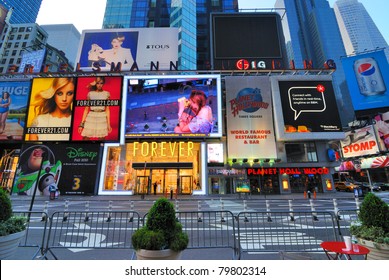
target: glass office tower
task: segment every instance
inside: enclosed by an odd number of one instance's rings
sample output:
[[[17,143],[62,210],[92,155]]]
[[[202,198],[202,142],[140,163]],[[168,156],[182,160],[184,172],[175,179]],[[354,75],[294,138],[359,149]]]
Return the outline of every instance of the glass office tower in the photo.
[[[0,4],[1,4],[10,10],[12,8],[13,8],[12,15],[10,19],[10,23],[13,24],[31,23],[35,23],[42,1],[43,0],[0,0]]]
[[[238,12],[238,0],[213,1],[203,0],[107,0],[107,4],[103,21],[103,28],[114,28],[165,27],[176,27],[180,28],[179,39],[179,70],[203,70],[210,69],[210,12]]]
[[[343,69],[340,58],[346,54],[342,39],[334,11],[330,6],[327,0],[277,0],[275,6],[276,8],[287,11],[282,21],[283,28],[286,40],[288,58],[293,59],[297,68],[303,68],[303,60],[312,61],[314,68],[323,68],[326,60],[331,59],[335,61],[337,69],[333,75],[333,83],[338,105],[342,120],[342,125],[345,126],[354,119],[354,111],[347,108],[352,108],[352,104],[347,86]]]
[[[381,33],[368,13],[362,3],[361,3],[356,0],[339,0],[335,2],[334,9],[347,54],[350,55],[361,52],[374,50],[377,48],[385,48],[385,53],[389,62],[389,48],[387,43]]]

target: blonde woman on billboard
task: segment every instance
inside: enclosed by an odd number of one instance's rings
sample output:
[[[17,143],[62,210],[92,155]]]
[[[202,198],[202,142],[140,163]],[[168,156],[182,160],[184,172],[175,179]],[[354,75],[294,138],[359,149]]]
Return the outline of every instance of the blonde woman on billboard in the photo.
[[[203,133],[207,134],[212,132],[213,124],[213,119],[212,110],[210,106],[206,105],[207,98],[204,92],[200,90],[192,90],[189,99],[181,98],[178,103],[179,109],[178,115],[179,119],[178,124],[175,128],[175,133]]]
[[[11,100],[9,92],[5,91],[2,93],[2,97],[0,103],[0,134],[2,134],[4,132],[6,124],[7,116],[8,118],[9,107],[11,103]]]
[[[36,116],[29,127],[65,127],[70,128],[72,111],[72,105],[74,96],[75,82],[74,78],[53,78],[49,88],[39,92],[36,94],[35,101],[30,105],[34,107]],[[50,140],[69,140],[69,133],[64,134],[29,134],[29,140],[35,141]]]
[[[91,138],[97,138],[103,140],[112,130],[110,122],[110,111],[109,106],[86,106],[83,113],[82,120],[78,128],[78,132],[79,132],[85,141]],[[97,77],[89,86],[90,90],[87,95],[87,99],[92,101],[95,100],[108,100],[110,97],[110,92],[103,89],[105,82],[105,77]]]
[[[112,49],[107,50],[103,50],[101,54],[99,54],[99,58],[103,59],[107,65],[105,66],[110,66],[113,62],[116,66],[119,62],[122,64],[122,68],[124,67],[129,68],[133,65],[134,61],[134,60],[131,53],[131,49],[122,47],[123,43],[125,40],[125,36],[119,34],[115,34],[111,41]]]

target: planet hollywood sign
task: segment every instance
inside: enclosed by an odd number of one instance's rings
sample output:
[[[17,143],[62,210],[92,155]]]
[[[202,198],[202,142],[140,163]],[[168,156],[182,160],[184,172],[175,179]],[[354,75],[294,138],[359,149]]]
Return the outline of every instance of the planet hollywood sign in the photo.
[[[275,175],[279,174],[294,175],[318,175],[329,174],[329,169],[324,167],[322,168],[317,168],[313,167],[315,168],[248,168],[247,171],[247,175]]]

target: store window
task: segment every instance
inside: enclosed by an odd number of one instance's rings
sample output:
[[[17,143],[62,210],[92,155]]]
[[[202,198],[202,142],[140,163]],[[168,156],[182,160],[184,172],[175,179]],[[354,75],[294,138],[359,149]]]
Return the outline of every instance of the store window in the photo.
[[[308,162],[316,162],[318,161],[315,144],[314,142],[305,142],[301,143],[285,143],[285,149],[287,158],[287,162],[293,162],[297,163]]]
[[[108,147],[107,152],[104,177],[103,192],[120,191],[128,191],[134,194],[149,195],[170,193],[171,191],[175,194],[192,194],[194,190],[201,190],[200,165],[200,143],[189,142],[136,142],[117,147]]]

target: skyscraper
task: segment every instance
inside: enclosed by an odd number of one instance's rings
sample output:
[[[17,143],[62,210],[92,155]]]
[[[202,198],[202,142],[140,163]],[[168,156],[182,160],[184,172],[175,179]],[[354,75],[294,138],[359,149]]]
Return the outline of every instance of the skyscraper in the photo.
[[[322,68],[328,59],[334,59],[337,68],[333,75],[333,84],[342,120],[344,126],[354,119],[354,113],[346,108],[352,108],[351,101],[340,59],[341,57],[346,55],[341,36],[334,12],[327,0],[276,0],[275,7],[286,12],[282,22],[286,40],[288,59],[293,59],[297,68],[303,68],[303,60],[312,61],[314,68]]]
[[[12,15],[10,19],[10,24],[34,23],[35,23],[42,2],[42,0],[0,0],[0,4],[4,5],[9,11],[12,7],[13,8]]]
[[[179,66],[181,70],[197,70],[210,69],[210,23],[209,16],[211,12],[238,12],[238,0],[213,1],[201,0],[151,0],[107,0],[107,4],[103,21],[103,28],[132,28],[147,27],[151,28],[156,27],[180,27],[179,40]]]
[[[385,48],[385,53],[388,60],[389,60],[389,47],[387,43],[363,5],[357,0],[339,0],[335,2],[334,9],[346,51],[348,55],[374,50],[377,48]]]

